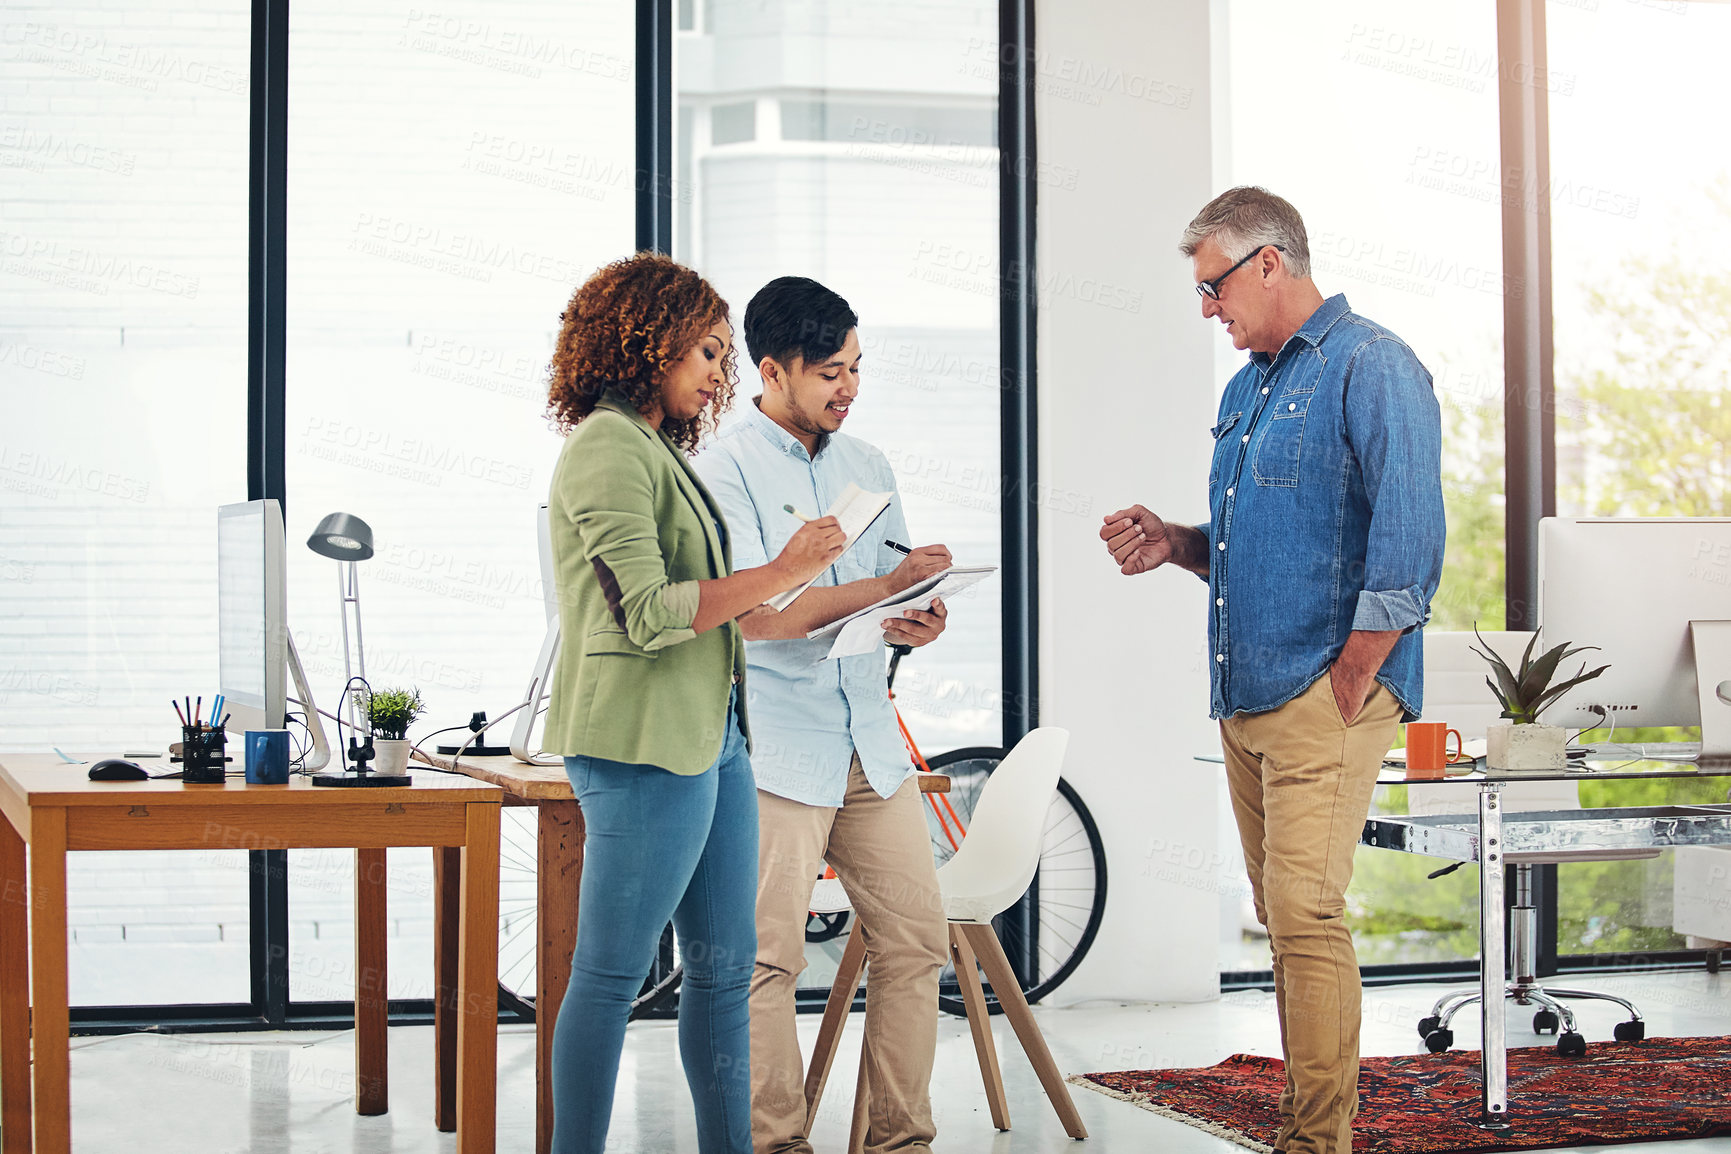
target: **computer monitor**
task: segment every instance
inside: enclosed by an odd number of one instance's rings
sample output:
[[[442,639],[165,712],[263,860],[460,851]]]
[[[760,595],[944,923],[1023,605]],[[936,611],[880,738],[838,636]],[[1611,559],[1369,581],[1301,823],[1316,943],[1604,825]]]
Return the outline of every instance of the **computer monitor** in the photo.
[[[286,710],[286,662],[284,654],[286,587],[284,531],[279,507],[276,501],[264,500],[219,506],[217,542],[219,687],[232,713],[234,730],[283,728]]]
[[[322,768],[329,760],[328,743],[286,622],[286,559],[284,526],[279,504],[274,500],[260,500],[218,507],[217,559],[219,691],[224,695],[230,733],[285,727],[289,678],[294,678],[297,703],[303,707],[313,746],[304,764],[307,770]]]
[[[1569,691],[1544,713],[1545,722],[1578,728],[1702,726],[1705,756],[1731,756],[1731,518],[1544,518],[1539,531],[1539,644],[1547,649],[1561,643],[1597,646],[1599,651],[1580,655],[1593,667],[1609,664],[1604,674]],[[1580,663],[1573,659],[1562,672],[1571,673]]]

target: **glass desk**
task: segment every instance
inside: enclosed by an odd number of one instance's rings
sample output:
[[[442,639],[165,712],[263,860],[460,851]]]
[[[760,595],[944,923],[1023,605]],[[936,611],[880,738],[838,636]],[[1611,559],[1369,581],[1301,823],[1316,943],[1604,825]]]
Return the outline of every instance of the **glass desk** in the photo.
[[[1731,760],[1698,761],[1654,760],[1644,754],[1675,754],[1676,747],[1618,745],[1590,748],[1587,758],[1565,770],[1506,773],[1485,770],[1480,763],[1439,774],[1409,775],[1403,766],[1386,766],[1378,784],[1449,784],[1476,791],[1476,812],[1422,816],[1372,816],[1366,823],[1360,844],[1480,865],[1480,887],[1482,1072],[1481,1125],[1498,1130],[1508,1127],[1507,1045],[1504,1000],[1507,948],[1504,866],[1510,856],[1542,855],[1548,862],[1577,855],[1584,861],[1676,846],[1731,844],[1731,804],[1656,806],[1580,810],[1503,812],[1502,791],[1511,782],[1719,777],[1731,779]]]

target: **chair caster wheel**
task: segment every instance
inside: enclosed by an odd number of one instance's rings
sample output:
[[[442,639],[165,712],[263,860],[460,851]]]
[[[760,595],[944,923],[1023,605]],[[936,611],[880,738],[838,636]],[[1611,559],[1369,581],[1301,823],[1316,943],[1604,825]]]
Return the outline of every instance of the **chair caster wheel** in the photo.
[[[1614,1029],[1614,1038],[1618,1041],[1640,1042],[1645,1039],[1645,1023],[1641,1019],[1617,1023]]]
[[[1559,1036],[1556,1047],[1558,1054],[1564,1057],[1580,1057],[1585,1055],[1587,1047],[1584,1037],[1578,1033],[1566,1032]]]
[[[1533,1033],[1538,1034],[1550,1033],[1554,1035],[1558,1033],[1560,1026],[1560,1018],[1555,1012],[1548,1010],[1540,1010],[1533,1016]]]
[[[1447,1051],[1455,1040],[1451,1029],[1436,1029],[1427,1034],[1424,1040],[1428,1050],[1433,1053],[1441,1053]]]
[[[1418,1023],[1417,1029],[1421,1039],[1427,1037],[1441,1025],[1441,1021],[1439,1017],[1433,1015],[1422,1018]]]

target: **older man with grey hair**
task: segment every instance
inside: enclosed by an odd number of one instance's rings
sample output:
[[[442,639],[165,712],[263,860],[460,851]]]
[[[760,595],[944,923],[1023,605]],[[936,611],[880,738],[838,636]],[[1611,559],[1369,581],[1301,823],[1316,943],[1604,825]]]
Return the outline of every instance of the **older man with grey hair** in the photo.
[[[1351,1124],[1356,1113],[1361,985],[1351,934],[1342,921],[1344,895],[1378,769],[1401,721],[1417,717],[1422,700],[1422,631],[1440,575],[1445,533],[1440,477],[1440,413],[1427,370],[1396,335],[1351,311],[1342,294],[1324,299],[1311,280],[1306,230],[1294,206],[1260,188],[1240,186],[1209,202],[1186,229],[1179,251],[1190,259],[1203,317],[1220,321],[1250,361],[1227,385],[1213,430],[1209,521],[1195,526],[1167,522],[1139,504],[1108,515],[1100,535],[1125,576],[1176,564],[1208,581],[1212,717],[1219,719],[1229,787],[1259,920],[1268,928],[1287,1079],[1275,1149],[1290,1154],[1344,1154],[1351,1149]]]

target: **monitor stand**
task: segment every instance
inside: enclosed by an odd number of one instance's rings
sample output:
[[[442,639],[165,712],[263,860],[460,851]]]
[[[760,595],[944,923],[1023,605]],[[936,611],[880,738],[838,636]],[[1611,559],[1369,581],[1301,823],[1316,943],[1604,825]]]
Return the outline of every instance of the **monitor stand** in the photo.
[[[312,773],[323,768],[330,762],[330,749],[321,718],[313,699],[302,663],[291,632],[284,629],[288,669],[299,697],[294,700],[304,708],[312,749],[306,754],[302,767],[303,772]]]
[[[560,650],[560,625],[556,617],[549,625],[534,667],[531,680],[524,696],[526,702],[514,726],[510,742],[510,753],[519,760],[531,764],[557,764],[563,761],[558,755],[547,754],[532,746],[535,722],[541,712],[542,703],[549,695],[552,678]]]
[[[1690,624],[1695,658],[1702,737],[1701,761],[1731,760],[1731,620],[1692,620]]]

